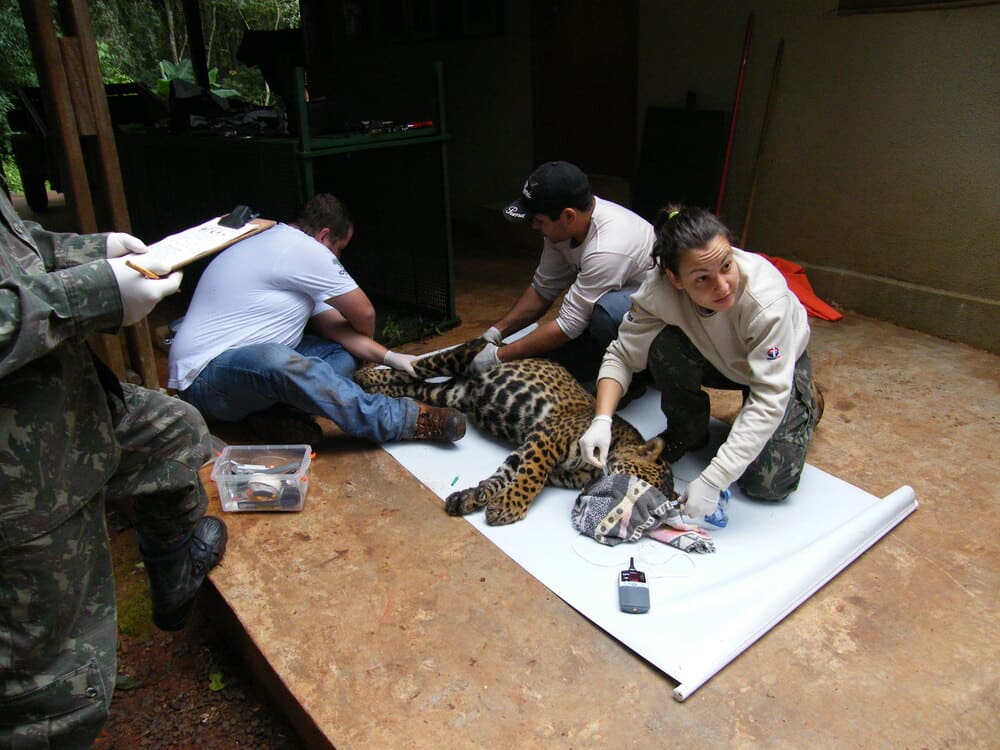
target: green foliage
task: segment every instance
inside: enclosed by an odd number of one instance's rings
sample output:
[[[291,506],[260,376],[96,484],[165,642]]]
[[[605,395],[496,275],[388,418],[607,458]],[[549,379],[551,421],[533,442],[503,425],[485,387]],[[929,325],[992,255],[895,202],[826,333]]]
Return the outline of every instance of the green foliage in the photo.
[[[156,91],[159,79],[169,77],[162,74],[160,60],[179,65],[191,56],[182,0],[89,0],[88,5],[97,40],[98,56],[105,82],[141,82]],[[212,0],[200,3],[202,26],[208,66],[216,71],[212,80],[212,92],[224,97],[236,95],[225,90],[239,91],[244,98],[259,103],[268,103],[269,95],[259,70],[242,65],[235,57],[245,29],[270,30],[298,27],[300,23],[299,0]],[[15,101],[13,93],[18,86],[38,85],[18,0],[0,0],[0,49],[4,50],[0,64],[0,116],[5,115]],[[0,119],[0,139],[6,134],[6,117]]]
[[[102,77],[105,83],[130,83],[134,81],[128,71],[122,69],[120,59],[117,53],[117,49],[113,51],[110,43],[104,40],[97,40],[96,43],[98,58],[102,73]]]
[[[181,80],[191,83],[196,83],[194,74],[193,65],[190,59],[184,58],[177,65],[165,60],[160,61],[161,78],[157,82],[157,93],[165,99],[169,94],[169,88],[171,80]],[[210,88],[211,93],[223,98],[238,96],[239,92],[235,89],[220,87],[217,81],[218,69],[213,67],[208,73]]]
[[[114,572],[116,584],[116,598],[118,617],[118,625],[120,632],[140,638],[146,638],[152,636],[152,607],[148,589],[148,584],[143,564],[124,556],[114,559]]]
[[[403,342],[403,332],[399,325],[391,316],[387,316],[382,328],[380,336],[384,346],[391,348]]]
[[[188,75],[191,55],[182,0],[92,0],[91,7],[97,37],[107,42],[109,51],[114,49],[116,69],[166,96],[169,80],[178,78],[194,83],[194,75]],[[202,34],[205,43],[211,91],[220,97],[238,96],[259,104],[268,104],[269,94],[259,69],[243,66],[236,58],[244,30],[294,28],[300,23],[298,0],[214,0],[201,3]],[[106,76],[111,71],[102,66]]]
[[[391,349],[402,344],[424,338],[435,333],[441,334],[438,325],[440,321],[427,319],[421,314],[404,306],[393,305],[390,300],[379,300],[378,304],[380,316],[377,324],[374,338],[385,347]]]
[[[167,60],[160,60],[159,65],[161,75],[157,82],[157,86],[156,90],[159,95],[166,98],[169,92],[169,82],[173,80],[182,80],[193,83],[195,83],[192,60],[185,58],[175,64]]]
[[[18,5],[14,0],[0,0],[0,48],[4,52],[0,63],[0,87],[5,89],[14,86],[36,85],[37,81],[34,70],[28,39]]]
[[[0,61],[0,148],[5,154],[10,152],[9,136],[10,132],[6,115],[18,102],[16,90],[20,87],[37,85],[28,39],[18,5],[17,0],[0,0],[0,47],[3,51]],[[12,190],[16,170],[8,169],[5,161],[5,170]]]
[[[16,165],[13,155],[9,154],[2,155],[3,170],[9,189],[12,194],[23,194],[24,190],[19,170]]]
[[[139,82],[166,96],[170,79],[179,78],[194,83],[194,78],[182,0],[87,0],[97,42],[97,53],[105,83]],[[272,30],[298,27],[300,23],[299,0],[209,0],[200,4],[211,92],[222,97],[239,96],[248,101],[265,106],[272,104],[270,95],[259,69],[245,66],[235,59],[245,29]],[[11,158],[10,133],[7,114],[18,102],[17,88],[38,85],[34,64],[18,0],[0,0],[0,152],[4,159],[4,170],[11,190],[21,192],[20,175]]]
[[[119,672],[116,676],[115,683],[115,691],[130,691],[141,687],[141,683],[135,678],[130,675]]]

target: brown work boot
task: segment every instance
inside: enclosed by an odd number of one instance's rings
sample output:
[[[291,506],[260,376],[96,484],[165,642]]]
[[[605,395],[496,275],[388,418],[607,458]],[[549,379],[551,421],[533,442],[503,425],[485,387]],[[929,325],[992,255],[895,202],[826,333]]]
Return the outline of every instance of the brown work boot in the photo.
[[[466,417],[459,411],[450,407],[435,407],[417,401],[419,411],[414,431],[410,439],[415,440],[426,440],[440,442],[454,442],[462,438],[466,431]]]

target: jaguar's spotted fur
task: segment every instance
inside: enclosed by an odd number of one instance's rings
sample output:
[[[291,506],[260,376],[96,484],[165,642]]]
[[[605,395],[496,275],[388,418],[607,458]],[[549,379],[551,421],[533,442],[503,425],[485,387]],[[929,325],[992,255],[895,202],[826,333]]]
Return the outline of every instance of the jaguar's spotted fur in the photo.
[[[545,483],[579,490],[598,478],[601,470],[583,461],[577,442],[593,418],[595,401],[562,366],[545,359],[531,359],[505,363],[483,374],[467,374],[469,364],[486,343],[480,338],[451,349],[419,359],[413,363],[420,379],[386,368],[359,369],[354,378],[367,392],[378,392],[397,397],[407,396],[438,406],[451,406],[464,412],[479,429],[519,446],[491,476],[472,487],[452,493],[445,501],[445,510],[452,515],[463,515],[485,507],[487,524],[508,524],[522,519]],[[630,423],[615,415],[612,427],[612,445],[608,461],[609,472],[636,474],[674,499],[673,478],[668,462],[660,458],[664,443],[658,437],[646,442]],[[432,378],[449,375],[445,382],[426,382],[423,378]]]

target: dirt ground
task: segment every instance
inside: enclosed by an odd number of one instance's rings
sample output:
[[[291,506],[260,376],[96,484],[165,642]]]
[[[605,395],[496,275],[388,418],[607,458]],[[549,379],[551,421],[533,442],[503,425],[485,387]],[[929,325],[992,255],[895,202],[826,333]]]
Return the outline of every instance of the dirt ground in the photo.
[[[119,615],[118,677],[107,724],[93,747],[99,750],[233,750],[240,748],[275,750],[300,750],[302,743],[256,684],[244,662],[223,633],[217,631],[197,607],[185,629],[174,633],[161,632],[152,625],[148,584],[131,525],[114,511],[108,513],[108,525],[115,565]]]

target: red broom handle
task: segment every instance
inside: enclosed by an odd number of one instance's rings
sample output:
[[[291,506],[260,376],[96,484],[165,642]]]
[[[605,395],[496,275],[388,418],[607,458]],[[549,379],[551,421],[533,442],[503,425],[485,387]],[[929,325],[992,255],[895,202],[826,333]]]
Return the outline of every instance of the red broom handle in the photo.
[[[725,152],[723,165],[715,211],[717,216],[721,215],[722,204],[725,193],[731,154],[735,132],[738,112],[741,100],[746,66],[752,34],[754,17],[752,12],[748,19],[743,50],[739,72],[730,125]]]

